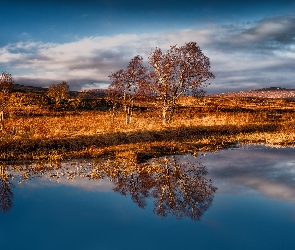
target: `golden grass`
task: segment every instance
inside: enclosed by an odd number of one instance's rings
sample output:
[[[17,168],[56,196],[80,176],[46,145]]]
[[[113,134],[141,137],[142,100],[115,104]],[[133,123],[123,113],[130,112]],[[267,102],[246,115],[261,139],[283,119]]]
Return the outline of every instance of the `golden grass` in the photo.
[[[113,123],[110,112],[94,111],[51,112],[39,110],[19,114],[15,112],[5,122],[5,130],[0,135],[0,160],[43,159],[56,160],[63,159],[93,157],[100,157],[106,155],[114,155],[127,150],[136,152],[142,158],[166,154],[193,152],[200,150],[215,150],[222,147],[227,147],[234,143],[261,143],[280,146],[294,145],[295,133],[295,108],[292,103],[279,100],[266,103],[252,102],[240,99],[234,100],[194,100],[190,99],[182,102],[183,108],[179,108],[176,112],[173,120],[170,124],[163,126],[161,120],[161,109],[156,109],[144,112],[134,112],[132,119],[132,123],[127,125],[124,122],[124,112],[118,112]]]

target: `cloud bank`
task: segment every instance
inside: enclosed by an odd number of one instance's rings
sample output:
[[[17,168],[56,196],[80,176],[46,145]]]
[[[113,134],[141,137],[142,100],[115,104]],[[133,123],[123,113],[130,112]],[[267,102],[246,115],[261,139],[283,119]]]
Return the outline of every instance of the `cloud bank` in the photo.
[[[192,29],[158,33],[140,34],[121,34],[110,36],[101,36],[87,37],[68,43],[48,43],[32,41],[13,43],[0,47],[0,66],[2,70],[11,73],[14,77],[15,83],[28,85],[45,86],[62,81],[68,81],[71,89],[76,90],[84,88],[96,88],[109,83],[109,77],[110,73],[126,67],[131,58],[137,55],[143,56],[147,63],[149,54],[157,47],[165,50],[176,44],[180,46],[189,41],[196,41],[206,55],[210,58],[212,71],[216,77],[211,86],[207,89],[208,93],[213,93],[242,90],[274,86],[293,88],[295,76],[294,64],[295,54],[295,15],[290,15],[267,18],[255,22],[226,25],[212,24]]]

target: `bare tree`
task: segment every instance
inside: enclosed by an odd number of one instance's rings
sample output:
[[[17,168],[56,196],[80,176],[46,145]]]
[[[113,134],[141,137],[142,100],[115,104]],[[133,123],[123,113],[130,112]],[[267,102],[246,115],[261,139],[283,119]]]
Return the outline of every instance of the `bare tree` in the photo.
[[[115,108],[118,104],[123,106],[126,117],[126,124],[129,124],[131,122],[132,110],[135,100],[141,93],[139,90],[144,81],[146,81],[147,73],[147,68],[143,64],[143,58],[140,56],[135,56],[129,63],[126,70],[121,69],[116,72],[111,74],[109,77],[111,79],[111,83],[107,91],[108,99],[112,102],[113,106],[113,115]]]
[[[160,48],[156,48],[149,57],[149,62],[153,69],[152,75],[153,81],[152,87],[154,94],[160,98],[162,102],[162,119],[164,125],[171,120],[175,109],[177,99],[181,96],[188,93],[192,94],[196,94],[209,84],[208,80],[215,77],[210,70],[210,63],[209,58],[205,56],[199,47],[196,42],[189,42],[179,48],[175,46],[171,46],[169,50],[164,54]]]
[[[124,86],[125,79],[124,78],[124,70],[122,69],[114,73],[112,73],[109,77],[111,80],[112,81],[110,85],[106,91],[107,99],[107,101],[111,103],[112,107],[112,122],[114,122],[115,111],[117,106],[118,105],[122,102],[124,102],[124,97],[127,95],[124,95],[124,88],[121,86]],[[123,96],[122,94],[123,92]]]
[[[52,84],[48,89],[47,95],[54,100],[56,104],[63,100],[65,100],[68,98],[69,94],[69,87],[67,83],[67,82],[64,81],[58,84]]]
[[[4,72],[3,72],[0,77],[0,125],[2,130],[4,127],[4,114],[7,108],[8,100],[9,102],[10,91],[12,87],[13,83],[13,79],[11,74]]]

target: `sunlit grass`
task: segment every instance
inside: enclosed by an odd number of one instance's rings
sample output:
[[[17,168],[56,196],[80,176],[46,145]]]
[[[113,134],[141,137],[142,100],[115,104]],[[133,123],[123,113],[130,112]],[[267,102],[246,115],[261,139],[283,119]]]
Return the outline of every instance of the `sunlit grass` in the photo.
[[[133,113],[131,124],[125,125],[125,117],[122,111],[117,112],[112,123],[112,113],[100,111],[82,111],[52,112],[30,108],[20,114],[15,111],[5,121],[5,130],[0,133],[0,156],[1,160],[10,159],[50,159],[55,160],[59,159],[87,157],[98,157],[106,155],[113,155],[117,152],[129,150],[136,152],[143,157],[164,154],[194,152],[207,149],[213,150],[223,147],[227,147],[232,143],[261,143],[280,146],[294,145],[295,133],[295,109],[292,102],[287,102],[283,100],[270,100],[266,102],[251,101],[242,99],[233,100],[221,99],[205,99],[199,100],[190,98],[179,103],[180,107],[175,113],[173,121],[166,125],[162,125],[161,116],[161,109],[155,107],[151,110],[143,112],[138,111]]]

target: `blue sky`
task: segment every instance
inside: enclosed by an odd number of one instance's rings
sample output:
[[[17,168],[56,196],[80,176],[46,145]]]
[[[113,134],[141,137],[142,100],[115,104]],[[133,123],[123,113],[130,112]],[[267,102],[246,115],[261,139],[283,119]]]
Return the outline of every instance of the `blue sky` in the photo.
[[[295,0],[271,0],[225,1],[215,0],[199,1],[185,0],[179,1],[173,0],[167,1],[95,0],[73,1],[57,0],[46,1],[20,0],[0,1],[1,5],[0,67],[0,71],[6,71],[12,74],[16,83],[20,84],[46,87],[66,80],[72,90],[105,87],[109,82],[108,74],[125,67],[135,55],[141,55],[147,63],[149,54],[157,47],[167,50],[171,45],[183,46],[185,42],[195,41],[210,59],[212,71],[216,77],[210,86],[206,89],[208,93],[216,93],[276,86],[294,88],[295,70]]]

